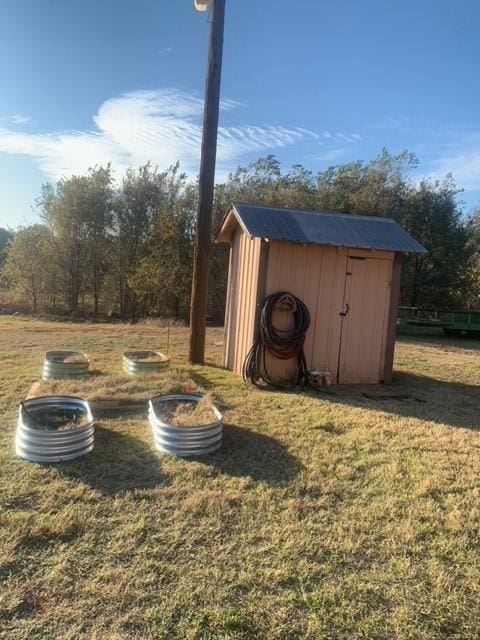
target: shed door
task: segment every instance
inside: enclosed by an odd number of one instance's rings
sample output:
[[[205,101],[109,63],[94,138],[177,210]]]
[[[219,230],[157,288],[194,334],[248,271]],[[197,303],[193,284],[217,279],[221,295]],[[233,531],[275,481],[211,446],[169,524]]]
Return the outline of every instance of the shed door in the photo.
[[[342,319],[339,364],[339,384],[358,383],[377,383],[383,380],[383,374],[390,293],[392,262],[389,260],[374,258],[348,257],[344,301],[344,307],[341,313]]]

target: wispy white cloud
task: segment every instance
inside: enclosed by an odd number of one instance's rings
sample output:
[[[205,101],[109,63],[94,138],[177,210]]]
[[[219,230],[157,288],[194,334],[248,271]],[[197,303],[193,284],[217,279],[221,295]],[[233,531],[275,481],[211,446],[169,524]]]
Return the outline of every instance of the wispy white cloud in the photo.
[[[452,174],[456,184],[467,192],[475,192],[480,191],[480,132],[475,132],[468,135],[459,136],[458,133],[456,140],[451,141],[429,153],[431,160],[428,166],[429,170],[427,176],[434,180],[442,180],[448,173]],[[424,176],[417,176],[418,179]]]
[[[480,192],[480,130],[465,123],[461,125],[453,123],[440,123],[429,120],[425,117],[415,120],[408,116],[388,117],[370,126],[370,139],[375,137],[371,132],[378,131],[385,136],[388,131],[389,143],[398,149],[405,148],[415,153],[420,161],[420,169],[413,172],[412,178],[417,183],[424,179],[439,181],[443,180],[448,173],[452,175],[458,187],[463,189],[467,194],[476,192]],[[385,147],[385,138],[379,144]],[[350,135],[355,138],[355,133]]]
[[[336,163],[340,161],[344,157],[349,153],[349,149],[345,147],[337,147],[325,151],[313,157],[314,161],[321,164],[332,163]]]
[[[21,125],[29,123],[32,119],[30,117],[20,113],[16,113],[6,116],[0,116],[0,121],[8,124]]]
[[[371,124],[370,127],[373,130],[384,131],[388,131],[405,132],[410,131],[413,127],[413,122],[411,117],[402,115],[394,117],[390,116],[384,118],[376,122]]]
[[[38,133],[21,132],[5,126],[0,128],[0,153],[26,155],[35,159],[40,169],[50,178],[56,180],[63,176],[86,171],[90,166],[111,163],[114,170],[122,172],[129,166],[137,166],[149,161],[162,168],[179,160],[186,171],[195,174],[198,168],[202,131],[203,100],[192,94],[172,89],[164,89],[157,91],[139,91],[124,94],[105,101],[93,117],[94,125],[91,130]],[[221,126],[218,132],[218,160],[219,172],[231,169],[236,161],[249,154],[257,154],[308,141],[321,146],[320,138],[328,139],[329,143],[352,142],[358,139],[355,134],[345,135],[326,132],[319,134],[304,128],[266,124],[254,125]],[[232,111],[240,106],[238,102],[231,100],[223,100],[220,107],[224,111]]]
[[[167,53],[171,53],[173,50],[173,46],[169,46],[164,48],[158,51],[159,54]]]
[[[350,135],[346,135],[341,133],[337,133],[336,136],[339,139],[345,142],[353,142],[357,139]]]
[[[321,138],[322,137],[318,134],[307,129],[301,127],[297,127],[298,132],[302,132],[307,135],[312,137],[317,140],[320,140]]]

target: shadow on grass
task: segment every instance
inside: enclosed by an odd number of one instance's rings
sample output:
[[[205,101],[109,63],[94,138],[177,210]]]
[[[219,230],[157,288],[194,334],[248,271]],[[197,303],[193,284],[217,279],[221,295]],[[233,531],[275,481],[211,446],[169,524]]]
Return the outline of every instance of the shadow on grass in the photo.
[[[480,430],[480,386],[466,384],[459,382],[439,380],[431,377],[404,372],[395,372],[392,383],[387,385],[349,385],[332,387],[334,394],[326,397],[331,403],[385,412],[404,418],[414,418],[454,427]],[[307,395],[316,395],[313,391]]]
[[[64,477],[81,481],[98,490],[105,495],[112,495],[130,490],[150,488],[166,485],[166,479],[161,469],[161,462],[152,446],[130,436],[95,425],[95,447],[91,453],[76,461],[58,466],[59,473]]]
[[[302,471],[303,466],[286,448],[281,442],[274,438],[251,430],[247,428],[225,423],[224,428],[222,448],[214,454],[203,457],[195,457],[196,462],[212,467],[220,473],[236,477],[249,477],[256,481],[262,481],[274,486],[289,483]]]
[[[219,385],[218,381],[212,381],[197,371],[193,370],[188,370],[188,374],[195,383],[199,386],[201,391],[212,392],[215,398],[215,390],[218,389]],[[233,408],[236,405],[224,401],[220,402],[216,399],[214,401],[218,409],[223,413]],[[232,374],[228,370],[222,367],[211,365],[210,363],[205,366],[221,369],[226,372]]]
[[[453,337],[442,335],[444,334],[436,335],[402,334],[397,336],[397,341],[400,343],[405,343],[410,344],[414,343],[423,346],[438,348],[438,347],[442,348],[443,347],[449,349],[453,348],[471,351],[471,350],[476,351],[480,350],[480,341],[479,336],[471,335],[465,335]]]
[[[94,368],[96,369],[90,369],[88,375],[83,379],[88,380],[90,376],[95,377],[96,377],[107,375],[109,375],[100,369]]]
[[[226,372],[231,372],[232,371],[225,366],[220,363],[213,361],[215,360],[207,359],[205,362],[205,366],[211,368]]]
[[[205,390],[210,390],[215,388],[216,383],[211,381],[205,376],[201,374],[197,371],[189,369],[188,374],[196,384],[200,387]],[[211,366],[209,363],[207,366]]]

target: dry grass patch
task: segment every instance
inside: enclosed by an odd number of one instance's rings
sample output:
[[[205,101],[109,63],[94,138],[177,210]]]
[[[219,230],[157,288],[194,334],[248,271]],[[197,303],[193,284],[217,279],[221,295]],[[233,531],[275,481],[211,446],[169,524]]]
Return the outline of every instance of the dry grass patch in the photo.
[[[388,388],[334,389],[335,394],[259,392],[219,366],[221,330],[208,330],[209,367],[186,366],[187,331],[181,327],[170,328],[172,368],[147,383],[121,374],[121,352],[128,350],[166,350],[163,326],[79,325],[0,318],[0,338],[3,375],[0,381],[2,420],[0,459],[0,638],[7,640],[220,639],[358,639],[399,640],[464,639],[480,637],[480,617],[476,614],[480,592],[480,442],[477,430],[480,412],[480,342],[455,340],[401,341],[397,350],[395,383]],[[211,392],[226,418],[223,449],[202,459],[182,460],[156,453],[145,414],[101,414],[93,454],[73,463],[44,467],[15,460],[12,446],[17,404],[38,374],[43,354],[54,342],[55,347],[88,352],[96,375],[85,381],[59,382],[64,391],[109,397],[162,393],[189,386]],[[383,392],[408,398],[402,400],[374,398]]]
[[[135,404],[146,403],[152,396],[160,394],[191,392],[198,390],[198,385],[187,371],[180,368],[166,369],[164,373],[153,373],[136,377],[132,377],[127,374],[121,373],[109,374],[97,373],[81,379],[72,379],[40,381],[35,386],[35,395],[72,395],[84,397],[92,402],[104,402],[113,400],[120,405],[125,404]]]
[[[184,399],[180,400],[176,399],[164,400],[152,403],[155,411],[162,421],[170,425],[179,426],[208,425],[217,419],[213,410],[213,403],[211,394],[204,394],[200,400],[193,399],[189,400]]]
[[[169,359],[165,355],[158,352],[148,351],[139,351],[135,352],[128,352],[124,353],[124,357],[133,362],[154,363],[160,363],[165,362]]]

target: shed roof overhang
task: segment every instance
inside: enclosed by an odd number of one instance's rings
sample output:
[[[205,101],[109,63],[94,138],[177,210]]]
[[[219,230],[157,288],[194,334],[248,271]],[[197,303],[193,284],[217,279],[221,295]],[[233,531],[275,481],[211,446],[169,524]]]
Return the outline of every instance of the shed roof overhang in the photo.
[[[215,241],[219,243],[231,243],[233,233],[237,226],[241,228],[243,232],[250,236],[247,228],[242,223],[241,218],[236,211],[233,204],[227,211],[223,218],[219,228],[216,233]]]
[[[305,245],[309,244],[373,250],[380,250],[406,254],[424,254],[428,251],[391,218],[331,212],[325,212],[280,208],[275,208],[233,203],[225,215],[216,235],[216,241],[230,243],[235,228],[240,227],[243,232],[251,237],[259,237],[266,240],[292,242]]]

